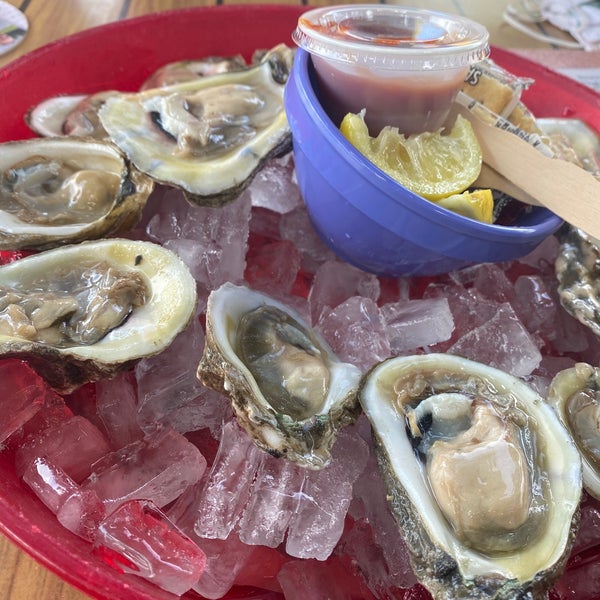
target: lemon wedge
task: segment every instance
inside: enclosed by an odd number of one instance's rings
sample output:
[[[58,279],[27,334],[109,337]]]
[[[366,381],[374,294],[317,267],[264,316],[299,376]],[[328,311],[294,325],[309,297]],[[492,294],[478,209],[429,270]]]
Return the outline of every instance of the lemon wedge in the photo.
[[[494,203],[492,189],[478,189],[470,192],[466,191],[459,194],[454,194],[433,202],[449,210],[467,217],[486,223],[493,223],[493,215]]]
[[[358,114],[348,113],[344,118],[340,126],[340,131],[347,139],[353,145],[373,163],[408,189],[430,200],[435,200],[463,192],[476,180],[481,170],[482,158],[481,148],[470,123],[462,116],[458,116],[449,134],[442,134],[441,130],[434,132],[426,132],[406,137],[393,127],[384,127],[377,137],[371,137],[364,121],[364,111]]]

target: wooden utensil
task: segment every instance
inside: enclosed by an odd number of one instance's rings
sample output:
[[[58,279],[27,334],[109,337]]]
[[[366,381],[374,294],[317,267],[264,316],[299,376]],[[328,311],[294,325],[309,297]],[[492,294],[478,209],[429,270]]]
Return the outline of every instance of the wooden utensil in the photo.
[[[459,112],[470,121],[479,141],[483,155],[483,161],[498,173],[570,224],[581,229],[593,237],[600,238],[600,182],[590,173],[576,165],[560,159],[546,156],[516,135],[485,122],[470,112],[467,108],[459,107]]]
[[[495,189],[508,195],[517,200],[530,205],[543,206],[540,202],[527,193],[505,177],[501,175],[486,163],[483,162],[479,176],[473,184],[474,187],[478,187]]]

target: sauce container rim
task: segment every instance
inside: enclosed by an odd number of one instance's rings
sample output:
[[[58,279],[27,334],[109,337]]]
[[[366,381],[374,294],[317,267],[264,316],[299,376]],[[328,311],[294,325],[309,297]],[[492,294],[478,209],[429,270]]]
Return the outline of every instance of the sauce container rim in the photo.
[[[482,25],[468,18],[432,10],[392,5],[360,4],[348,4],[315,8],[304,13],[299,17],[297,27],[292,33],[292,39],[301,48],[324,59],[352,65],[362,65],[386,70],[397,69],[414,70],[419,69],[432,70],[467,67],[488,57],[490,53],[488,30]],[[452,38],[448,41],[432,41],[394,44],[358,39],[348,35],[332,33],[318,29],[336,25],[348,18],[368,20],[378,16],[393,17],[410,19],[442,29]]]

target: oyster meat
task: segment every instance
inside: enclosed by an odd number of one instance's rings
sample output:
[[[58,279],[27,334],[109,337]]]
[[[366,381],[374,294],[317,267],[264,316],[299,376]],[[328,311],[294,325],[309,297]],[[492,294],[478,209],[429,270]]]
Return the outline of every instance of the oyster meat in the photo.
[[[206,345],[198,370],[198,376],[203,383],[229,396],[238,421],[260,447],[276,457],[284,457],[308,468],[319,469],[328,463],[337,430],[354,422],[360,411],[357,398],[357,388],[362,373],[356,366],[339,361],[325,341],[292,309],[261,293],[242,286],[227,283],[210,294],[206,314]]]
[[[406,542],[417,577],[436,598],[492,598],[496,599],[547,598],[547,591],[563,570],[576,532],[581,491],[581,461],[572,440],[552,410],[536,392],[519,379],[494,368],[453,355],[433,354],[389,359],[375,366],[362,380],[359,399],[371,424],[379,465],[388,488],[391,506]]]
[[[573,367],[562,371],[555,375],[549,387],[547,401],[554,408],[560,419],[572,436],[581,454],[583,467],[583,484],[586,490],[596,498],[600,500],[600,369],[585,363],[577,363]]]
[[[567,227],[562,233],[558,256],[555,262],[555,270],[558,283],[558,291],[561,304],[570,314],[593,331],[595,335],[600,336],[600,242],[579,229],[572,227]]]
[[[41,138],[0,144],[0,249],[46,249],[65,244],[117,234],[126,231],[136,224],[154,184],[152,180],[132,167],[121,152],[112,144],[98,141],[64,138]]]
[[[111,239],[77,244],[46,251],[0,267],[0,357],[17,357],[27,360],[59,393],[67,393],[86,382],[114,376],[140,358],[162,352],[189,323],[194,311],[196,300],[196,285],[188,269],[175,254],[154,243],[119,239]]]
[[[293,58],[293,50],[284,45],[267,53],[260,64],[244,69],[202,78],[190,82],[109,98],[100,111],[100,119],[111,138],[140,170],[159,182],[181,188],[190,201],[209,206],[219,206],[237,197],[268,158],[282,154],[291,149],[291,136],[283,104],[283,93]]]

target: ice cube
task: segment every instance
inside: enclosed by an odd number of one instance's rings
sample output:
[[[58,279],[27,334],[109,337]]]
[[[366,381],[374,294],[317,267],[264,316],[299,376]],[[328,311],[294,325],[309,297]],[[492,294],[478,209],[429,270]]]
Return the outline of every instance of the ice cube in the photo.
[[[72,532],[87,540],[93,540],[98,525],[105,515],[104,506],[95,493],[90,491],[84,491],[61,469],[43,457],[37,457],[29,466],[23,476],[23,480],[27,483],[42,502],[56,515],[60,523]]]
[[[514,285],[515,296],[512,303],[516,313],[524,325],[532,335],[538,335],[547,340],[555,339],[555,323],[557,319],[558,307],[554,298],[547,288],[545,280],[537,275],[522,275],[515,280]]]
[[[253,289],[257,289],[273,296],[290,293],[296,279],[301,263],[301,255],[292,242],[284,240],[271,242],[261,246],[257,251],[252,254],[252,258],[245,272],[245,279]]]
[[[250,438],[239,426],[236,421],[232,420],[224,425],[218,452],[204,486],[197,508],[197,516],[195,526],[195,533],[202,537],[224,539],[228,537],[241,517],[250,495],[250,489],[261,461],[262,450],[257,447]]]
[[[125,559],[118,562],[123,571],[145,578],[161,588],[177,595],[182,595],[194,585],[203,573],[206,563],[206,557],[203,551],[168,519],[166,515],[150,502],[139,500],[133,500],[125,503],[99,524],[96,540],[96,546],[101,546],[112,550]]]
[[[44,457],[51,463],[60,468],[77,483],[81,482],[90,474],[93,464],[111,451],[110,444],[104,435],[89,421],[83,417],[77,415],[69,419],[49,427],[37,436],[31,436],[20,445],[15,458],[15,467],[18,475],[22,475],[32,461],[39,457]]]
[[[86,490],[80,488],[65,499],[57,513],[57,519],[62,525],[73,533],[89,541],[93,541],[96,536],[99,523],[106,517],[106,509],[103,502],[93,490]]]
[[[336,554],[350,561],[363,578],[370,591],[378,598],[394,598],[393,590],[394,584],[394,574],[389,572],[389,568],[381,547],[375,542],[372,528],[368,520],[353,521],[347,525],[341,540],[336,549]],[[413,574],[412,581],[416,580]]]
[[[93,472],[83,484],[84,489],[94,490],[106,505],[108,514],[124,502],[135,499],[147,499],[162,507],[174,500],[189,486],[197,482],[201,477],[206,467],[206,461],[197,448],[182,435],[170,429],[160,430],[109,454],[95,464]]]
[[[181,190],[171,187],[157,185],[147,202],[144,213],[147,218],[146,231],[149,238],[153,241],[162,244],[168,240],[184,237],[183,228],[191,209]]]
[[[256,473],[256,480],[251,489],[250,497],[239,525],[239,537],[246,544],[259,544],[274,548],[282,543],[297,502],[297,497],[303,486],[306,470],[298,465],[284,459],[276,459],[264,453],[262,461]]]
[[[250,228],[251,235],[249,242],[251,248],[256,242],[258,236],[271,240],[280,240],[280,226],[281,214],[272,211],[266,208],[257,207],[253,207],[251,211]]]
[[[449,340],[436,344],[432,349],[439,352],[444,352],[471,330],[489,321],[498,311],[500,306],[497,302],[487,299],[477,290],[465,288],[461,285],[445,283],[433,283],[428,285],[423,294],[423,298],[446,298],[452,314],[454,323],[454,330]]]
[[[253,555],[253,547],[242,543],[233,532],[227,539],[197,539],[197,543],[202,547],[207,559],[205,570],[199,579],[192,588],[204,598],[213,599],[222,598],[232,587],[238,574]]]
[[[103,380],[96,383],[96,409],[114,449],[118,449],[132,442],[142,438],[144,434],[136,419],[137,407],[137,394],[135,376],[132,371],[127,371],[112,379]]]
[[[303,205],[283,215],[280,220],[280,235],[281,239],[292,241],[297,249],[302,253],[302,268],[310,273],[314,273],[322,263],[335,259],[335,255],[325,244],[320,238],[314,228],[311,222],[305,206]]]
[[[203,421],[205,397],[211,398],[209,392],[198,379],[196,373],[198,362],[204,346],[204,332],[198,318],[194,318],[186,330],[179,334],[167,350],[157,355],[143,359],[135,366],[135,373],[137,381],[138,409],[137,420],[144,432],[151,433],[159,425],[168,426],[182,433],[206,427]]]
[[[252,206],[267,208],[279,214],[287,213],[303,204],[299,188],[294,176],[294,166],[293,155],[291,151],[282,157],[269,160],[253,179],[245,193],[250,195]]]
[[[522,377],[531,374],[540,363],[542,356],[533,338],[520,321],[510,305],[506,303],[501,305],[497,313],[486,323],[472,330],[466,334],[448,349],[448,353],[463,356],[470,359],[490,365],[518,377]]]
[[[206,289],[213,289],[227,281],[240,282],[243,278],[249,231],[251,204],[250,196],[243,194],[232,202],[217,208],[199,206],[188,203],[179,191],[165,192],[168,197],[165,206],[148,222],[148,233],[151,239],[176,252],[190,269],[195,279]]]
[[[41,500],[52,512],[56,514],[66,498],[79,489],[79,486],[60,468],[50,462],[47,458],[40,456],[32,460],[28,465],[23,474],[23,479]]]
[[[391,355],[391,350],[385,323],[377,305],[371,298],[352,297],[331,310],[325,309],[316,327],[328,342],[338,357],[343,361],[351,363],[365,371],[375,364]]]
[[[24,362],[16,359],[5,359],[0,362],[0,380],[2,384],[2,392],[0,396],[0,445],[6,441],[10,436],[28,421],[45,405],[52,402],[52,397],[56,395],[40,376]]]
[[[345,551],[351,553],[372,587],[380,587],[387,584],[403,588],[410,588],[415,584],[416,578],[411,568],[406,545],[402,537],[399,526],[392,514],[387,495],[387,490],[379,471],[374,454],[371,452],[367,465],[354,485],[352,501],[349,512],[358,523],[350,539],[345,540]],[[370,536],[372,537],[371,548],[364,548],[364,541]],[[364,531],[361,522],[368,525],[371,531]],[[380,550],[381,555],[372,547],[374,544]]]
[[[303,486],[297,495],[297,503],[288,530],[286,549],[288,555],[299,558],[315,558],[323,561],[330,556],[342,534],[347,511],[353,494],[353,483],[358,477],[366,465],[369,452],[367,445],[357,432],[346,428],[339,433],[332,450],[332,460],[328,466],[318,471],[306,470]]]
[[[396,355],[446,341],[451,337],[454,326],[454,321],[447,298],[439,298],[404,300],[385,304],[381,308],[381,313],[387,327],[387,333],[390,343],[390,349],[392,354]]]
[[[329,260],[321,265],[315,274],[309,296],[313,324],[318,322],[324,312],[328,312],[352,297],[357,296],[377,301],[381,290],[378,278],[374,275],[363,271],[347,263],[335,260]]]

